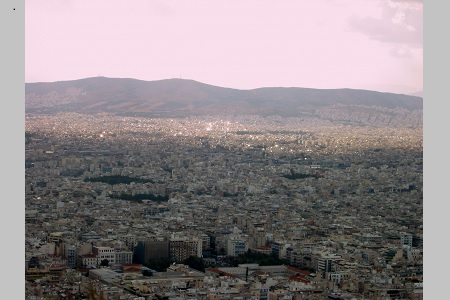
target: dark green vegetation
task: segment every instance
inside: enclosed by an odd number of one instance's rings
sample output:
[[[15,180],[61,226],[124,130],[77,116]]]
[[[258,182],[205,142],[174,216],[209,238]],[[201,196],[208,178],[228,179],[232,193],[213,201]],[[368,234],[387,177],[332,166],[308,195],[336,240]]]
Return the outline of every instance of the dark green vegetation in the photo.
[[[171,173],[173,169],[169,167],[163,167],[163,170],[166,172]]]
[[[166,270],[174,261],[168,258],[162,258],[158,259],[149,259],[147,263],[143,264],[147,267],[158,272],[165,272]],[[189,258],[181,262],[181,263],[189,266],[190,268],[203,272],[205,271],[205,266],[202,258],[193,256],[190,256]]]
[[[107,183],[111,185],[120,184],[130,184],[131,182],[140,183],[153,183],[153,181],[149,179],[145,179],[134,177],[125,176],[119,175],[113,175],[109,176],[93,177],[84,179],[85,182],[100,182]]]
[[[193,256],[190,256],[189,258],[184,261],[183,260],[183,264],[187,265],[191,268],[202,272],[205,272],[205,266],[202,258],[197,257]]]
[[[103,259],[100,264],[100,266],[109,266],[109,260],[107,259]]]
[[[144,263],[144,267],[145,266],[149,268],[158,272],[165,272],[166,270],[174,261],[168,258],[162,258],[158,259],[149,259],[147,263]]]
[[[247,252],[236,257],[227,257],[227,261],[231,266],[236,267],[240,264],[256,263],[261,266],[278,265],[288,265],[289,261],[284,259],[280,259],[276,253],[271,253],[269,255],[253,251],[249,249]]]
[[[156,195],[150,193],[148,194],[136,194],[134,195],[123,193],[116,195],[111,195],[111,198],[125,200],[133,201],[142,202],[142,200],[149,200],[157,202],[161,202],[166,201],[170,198],[168,196]]]
[[[223,191],[223,197],[237,197],[238,195],[238,193],[230,193],[225,191],[224,193]]]
[[[245,254],[242,254],[236,257],[227,257],[222,261],[227,265],[232,267],[236,267],[240,264],[252,263],[256,263],[261,266],[278,265],[289,265],[289,261],[284,259],[280,259],[276,253],[272,253],[268,255],[263,253],[255,252],[249,249]],[[151,259],[146,263],[144,265],[149,268],[156,271],[160,272],[164,272],[174,261],[168,258],[163,258],[159,259]],[[203,272],[205,271],[205,265],[203,259],[199,257],[191,256],[189,258],[181,262],[181,263],[189,266],[191,268]]]
[[[64,170],[60,172],[60,175],[66,177],[78,177],[83,175],[85,171],[84,169],[70,169],[68,170]]]
[[[396,254],[396,251],[392,249],[391,249],[387,251],[385,255],[386,262],[391,262],[393,258]]]
[[[25,144],[30,144],[32,140],[32,139],[35,135],[35,133],[29,132],[26,131],[25,134]]]
[[[301,179],[312,178],[319,178],[323,177],[323,176],[316,174],[311,174],[299,173],[295,173],[291,168],[291,174],[283,175],[283,177],[284,177],[291,180]]]

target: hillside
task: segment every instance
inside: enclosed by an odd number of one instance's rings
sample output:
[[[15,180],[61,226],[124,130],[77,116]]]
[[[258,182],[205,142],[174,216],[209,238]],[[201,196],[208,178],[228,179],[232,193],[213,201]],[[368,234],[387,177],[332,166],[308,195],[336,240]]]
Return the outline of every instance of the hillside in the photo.
[[[196,115],[243,114],[274,115],[295,117],[308,116],[365,125],[397,125],[403,123],[407,126],[422,126],[422,98],[405,95],[353,89],[324,89],[267,87],[249,90],[240,90],[209,85],[191,80],[179,79],[170,79],[155,81],[144,81],[135,79],[95,77],[77,80],[43,83],[25,83],[26,99],[26,113],[43,114],[51,114],[61,112],[73,112],[89,114],[100,113],[154,117],[182,117]]]

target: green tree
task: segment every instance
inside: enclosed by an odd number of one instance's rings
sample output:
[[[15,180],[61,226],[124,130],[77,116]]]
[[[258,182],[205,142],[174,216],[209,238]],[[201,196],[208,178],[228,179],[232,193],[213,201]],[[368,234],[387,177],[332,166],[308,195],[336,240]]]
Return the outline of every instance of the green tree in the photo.
[[[109,266],[109,260],[107,259],[105,259],[101,261],[100,266]]]
[[[205,271],[205,267],[203,259],[195,256],[190,256],[189,258],[183,261],[183,264],[187,265],[191,268],[203,272]]]
[[[163,272],[174,262],[168,258],[161,258],[159,259],[149,259],[147,263],[143,264],[147,267],[158,272]]]

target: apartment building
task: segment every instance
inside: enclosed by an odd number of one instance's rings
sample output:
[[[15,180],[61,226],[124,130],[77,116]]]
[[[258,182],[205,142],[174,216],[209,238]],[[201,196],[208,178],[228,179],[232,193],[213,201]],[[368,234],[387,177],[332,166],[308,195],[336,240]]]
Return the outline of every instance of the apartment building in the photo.
[[[238,256],[238,255],[246,253],[248,249],[248,244],[246,240],[231,237],[227,240],[227,244],[226,253],[229,256]]]
[[[115,264],[116,262],[116,252],[114,248],[108,247],[102,247],[94,246],[93,249],[93,254],[96,255],[100,263],[106,259],[106,261],[107,259],[109,264]]]
[[[177,262],[181,262],[185,260],[191,256],[202,257],[202,240],[196,238],[178,237],[174,237],[169,240],[169,253],[171,259]]]

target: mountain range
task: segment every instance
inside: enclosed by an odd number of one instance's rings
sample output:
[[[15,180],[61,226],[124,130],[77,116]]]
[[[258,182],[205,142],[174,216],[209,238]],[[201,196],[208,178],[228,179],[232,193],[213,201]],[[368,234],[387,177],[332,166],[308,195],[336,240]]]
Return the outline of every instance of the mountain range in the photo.
[[[362,125],[380,125],[417,127],[422,125],[423,98],[414,96],[355,89],[318,89],[294,87],[269,87],[247,90],[241,90],[210,85],[192,80],[180,79],[169,79],[154,81],[145,81],[127,78],[92,77],[78,80],[51,82],[25,83],[25,105],[26,113],[39,114],[51,114],[63,112],[72,112],[88,114],[105,113],[126,116],[159,117],[180,117],[206,115],[247,114],[268,116],[273,115],[288,117],[308,117],[325,119],[335,122],[344,122]]]

